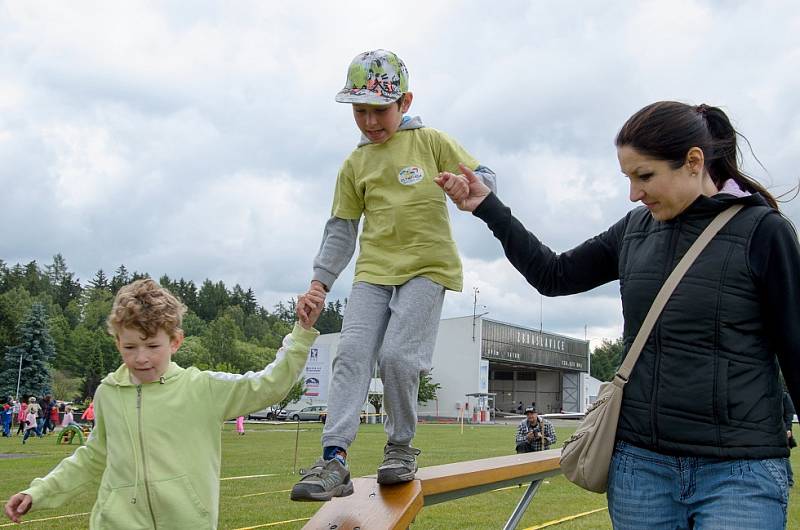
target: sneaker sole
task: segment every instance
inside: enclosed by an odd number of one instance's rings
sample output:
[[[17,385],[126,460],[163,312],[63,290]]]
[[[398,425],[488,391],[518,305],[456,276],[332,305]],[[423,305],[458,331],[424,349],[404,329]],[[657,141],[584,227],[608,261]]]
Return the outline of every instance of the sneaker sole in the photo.
[[[355,491],[351,480],[346,483],[336,486],[329,491],[315,493],[304,490],[296,491],[293,487],[290,497],[292,501],[307,502],[322,502],[331,500],[334,497],[344,497],[352,495]]]
[[[380,470],[379,468],[377,476],[377,483],[381,485],[390,485],[413,481],[416,471],[398,474],[395,470]]]

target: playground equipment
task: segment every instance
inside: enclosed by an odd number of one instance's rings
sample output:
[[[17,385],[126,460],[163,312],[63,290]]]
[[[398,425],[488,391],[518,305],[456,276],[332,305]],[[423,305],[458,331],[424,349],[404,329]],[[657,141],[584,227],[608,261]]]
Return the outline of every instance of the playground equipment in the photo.
[[[60,431],[56,441],[57,445],[66,444],[70,445],[77,440],[80,445],[84,444],[86,439],[91,431],[88,427],[82,427],[80,428],[74,425],[69,425]]]
[[[303,528],[311,530],[327,529],[332,530],[405,530],[411,525],[417,513],[425,506],[489,491],[506,486],[529,483],[528,488],[504,527],[504,530],[515,529],[543,479],[561,473],[559,465],[560,448],[546,451],[498,457],[426,467],[418,470],[415,480],[404,484],[389,486],[378,486],[375,475],[353,479],[355,491],[353,495],[327,501]]]

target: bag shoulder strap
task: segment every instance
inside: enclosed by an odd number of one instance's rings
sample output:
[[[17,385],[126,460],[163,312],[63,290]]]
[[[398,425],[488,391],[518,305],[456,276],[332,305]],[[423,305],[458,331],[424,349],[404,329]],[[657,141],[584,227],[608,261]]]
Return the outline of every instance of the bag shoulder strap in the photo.
[[[618,386],[623,386],[628,380],[634,366],[637,361],[655,323],[677,285],[698,256],[707,245],[719,231],[744,205],[736,204],[719,213],[706,228],[688,250],[671,273],[658,293],[639,330],[633,342],[629,351],[617,372],[614,379]]]

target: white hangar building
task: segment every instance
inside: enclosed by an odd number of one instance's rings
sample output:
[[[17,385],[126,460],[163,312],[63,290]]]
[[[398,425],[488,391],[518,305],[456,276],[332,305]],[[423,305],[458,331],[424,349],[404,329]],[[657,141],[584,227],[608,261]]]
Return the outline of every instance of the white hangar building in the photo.
[[[492,404],[498,410],[510,412],[516,410],[520,401],[526,407],[534,403],[541,413],[574,412],[583,411],[588,398],[584,383],[589,364],[589,342],[519,325],[510,324],[482,317],[468,316],[441,320],[433,358],[432,381],[441,385],[437,393],[437,400],[419,405],[419,417],[457,418],[467,402],[467,419],[472,419],[476,407],[485,409]],[[332,361],[335,356],[340,333],[321,335],[315,343],[306,370],[307,399],[312,402],[327,402]],[[491,397],[468,397],[467,394],[483,394]]]

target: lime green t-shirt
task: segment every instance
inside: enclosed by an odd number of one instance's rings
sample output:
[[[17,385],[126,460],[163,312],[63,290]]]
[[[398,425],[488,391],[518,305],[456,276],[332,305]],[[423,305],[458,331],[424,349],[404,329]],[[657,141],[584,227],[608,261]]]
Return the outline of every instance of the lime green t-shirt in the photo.
[[[355,280],[382,285],[400,285],[417,276],[424,276],[450,290],[461,291],[463,282],[461,262],[451,232],[445,194],[433,180],[442,170],[460,174],[458,162],[475,169],[479,163],[446,134],[431,128],[422,128],[398,131],[384,144],[367,144],[356,149],[344,163],[338,175],[331,215],[345,219],[359,219],[363,213],[365,220],[360,240],[360,251],[356,266]]]

